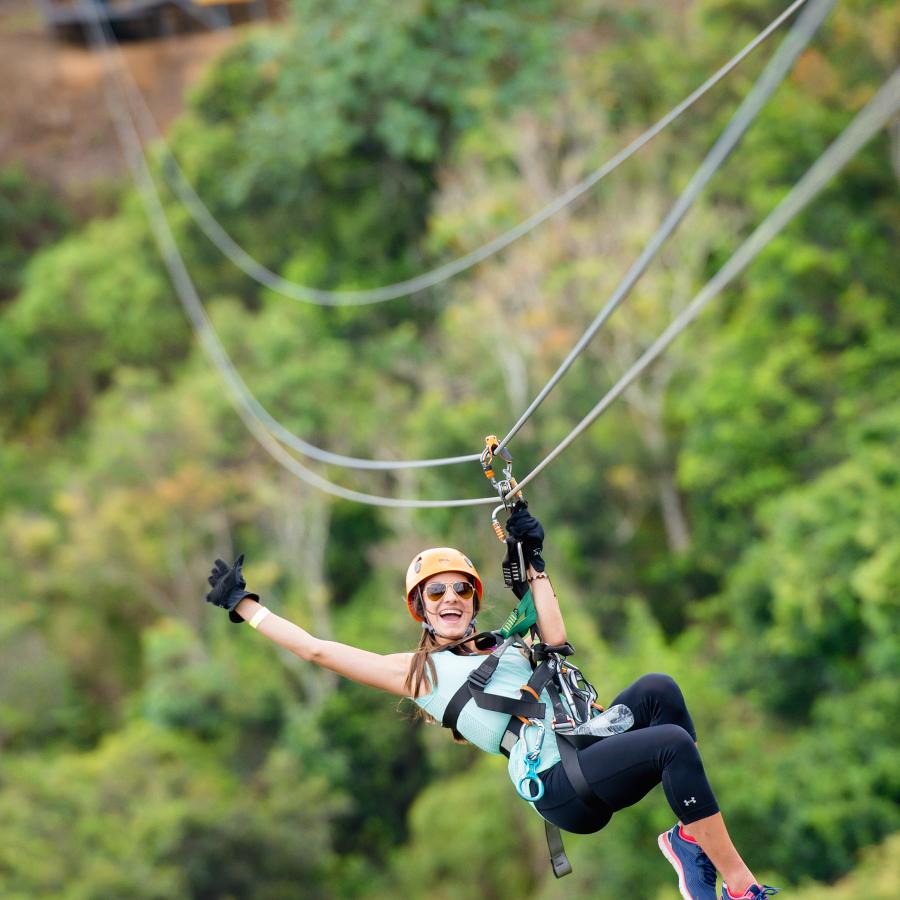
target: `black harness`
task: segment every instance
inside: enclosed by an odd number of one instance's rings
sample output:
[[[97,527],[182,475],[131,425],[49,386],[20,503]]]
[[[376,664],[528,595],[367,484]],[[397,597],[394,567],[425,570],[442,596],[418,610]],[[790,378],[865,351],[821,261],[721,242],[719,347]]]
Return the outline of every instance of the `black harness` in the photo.
[[[456,729],[461,711],[472,700],[479,708],[509,715],[509,720],[498,749],[508,759],[526,721],[531,719],[544,720],[547,705],[538,699],[546,691],[553,709],[552,725],[564,771],[578,797],[590,808],[600,810],[606,808],[592,791],[578,760],[577,749],[601,739],[593,736],[580,736],[567,734],[575,725],[570,709],[584,722],[590,717],[590,708],[596,693],[577,668],[565,660],[575,652],[570,644],[551,646],[538,642],[529,647],[519,636],[513,634],[500,643],[467,678],[454,694],[446,707],[441,723],[444,727]],[[511,646],[526,650],[533,672],[518,699],[487,693],[485,689],[496,671],[501,656]],[[554,874],[558,879],[571,872],[572,868],[565,853],[559,828],[545,820],[545,831]],[[587,687],[579,689],[579,682]],[[563,701],[564,693],[569,709]]]

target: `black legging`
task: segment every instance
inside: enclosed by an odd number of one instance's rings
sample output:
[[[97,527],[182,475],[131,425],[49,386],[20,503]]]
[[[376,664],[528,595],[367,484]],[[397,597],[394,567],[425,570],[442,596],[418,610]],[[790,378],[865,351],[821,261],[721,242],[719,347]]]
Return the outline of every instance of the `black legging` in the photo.
[[[635,721],[629,732],[602,739],[579,751],[578,756],[584,775],[600,803],[597,810],[589,807],[576,795],[560,763],[540,775],[545,787],[544,797],[535,805],[543,817],[564,830],[576,833],[592,833],[604,827],[614,812],[634,804],[661,782],[670,805],[678,818],[686,824],[719,812],[718,804],[706,777],[696,744],[696,733],[679,686],[671,677],[661,674],[649,674],[643,676],[619,694],[610,705],[622,703],[631,708]]]

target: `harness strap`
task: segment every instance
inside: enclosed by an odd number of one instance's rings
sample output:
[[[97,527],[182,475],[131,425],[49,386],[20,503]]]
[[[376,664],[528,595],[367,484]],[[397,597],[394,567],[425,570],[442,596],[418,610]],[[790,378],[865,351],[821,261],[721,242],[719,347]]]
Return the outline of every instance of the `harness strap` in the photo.
[[[542,720],[546,713],[546,703],[529,700],[525,700],[497,695],[478,690],[468,685],[472,698],[481,709],[507,714],[511,716]]]
[[[563,734],[557,734],[557,743],[563,767],[565,774],[580,800],[587,806],[595,811],[608,813],[609,809],[594,793],[584,774],[575,745]]]
[[[513,698],[487,693],[484,689],[497,668],[500,655],[513,640],[509,639],[496,651],[489,656],[469,675],[467,679],[457,690],[447,705],[441,720],[443,726],[455,729],[462,710],[471,699],[480,707],[485,710],[507,714],[522,725],[518,717],[543,719],[546,713],[546,703],[520,698]],[[540,696],[543,685],[535,693]],[[529,685],[535,680],[533,675]],[[552,678],[552,671],[548,676]]]
[[[554,731],[563,726],[569,728],[574,727],[575,722],[571,715],[563,704],[561,700],[559,691],[554,683],[551,683],[546,687],[551,700],[554,712],[554,718],[553,725]]]
[[[533,671],[531,676],[523,689],[536,695],[539,696],[550,687],[554,677],[555,672],[552,666],[546,663],[537,666]]]
[[[509,722],[500,743],[499,748],[500,752],[508,759],[518,739],[524,723],[516,717],[512,717]]]
[[[583,772],[579,759],[576,746],[567,735],[556,733],[556,737],[562,765],[565,773],[577,796],[589,807],[599,812],[608,812],[606,805],[595,795]],[[518,739],[523,723],[516,719],[512,718],[500,744],[500,752],[508,759]],[[590,742],[595,742],[598,738],[593,738]]]
[[[542,662],[553,654],[565,657],[575,653],[574,647],[568,642],[561,645],[549,645],[542,642],[535,642],[531,647],[533,658],[539,662]]]
[[[540,651],[531,657],[539,662],[528,682],[523,688],[523,698],[527,692],[540,696],[545,689],[548,693],[554,708],[554,727],[557,721],[571,721],[560,701],[559,693],[554,683],[557,670],[555,661],[551,661],[549,652],[544,652],[547,645],[539,644]],[[574,870],[567,856],[559,827],[544,819],[545,836],[553,874],[557,879],[569,874]],[[508,758],[524,726],[523,721],[512,716],[500,744],[500,751]],[[560,648],[566,656],[564,648]]]
[[[464,682],[454,694],[447,706],[442,717],[442,725],[447,728],[456,729],[457,722],[463,708],[469,701],[472,697],[468,682]]]
[[[599,811],[607,811],[606,805],[594,794],[583,772],[578,756],[576,744],[583,745],[595,742],[597,738],[571,738],[563,732],[554,731],[563,769],[577,796],[590,808]],[[553,704],[555,716],[554,726],[557,721],[571,721],[563,706],[556,686],[552,682],[556,667],[546,659],[538,665],[527,685],[539,691],[546,689]],[[508,758],[520,734],[523,724],[521,720],[511,717],[500,744],[500,752]]]
[[[527,684],[523,686],[522,693],[523,698],[529,693],[539,697],[546,689],[554,708],[554,732],[557,721],[570,722],[570,718],[560,703],[559,696],[553,684],[555,673],[555,667],[549,663],[546,658],[535,668]],[[514,716],[509,721],[499,747],[501,753],[508,758],[519,736],[523,722]]]
[[[550,854],[550,860],[554,875],[557,879],[570,874],[573,870],[566,854],[559,827],[554,825],[548,821],[544,820],[545,833],[548,850]]]
[[[557,651],[564,657],[573,652],[570,645],[553,649],[541,644],[538,653],[533,656],[538,662],[527,684],[523,686],[520,700],[487,693],[484,689],[498,667],[500,655],[513,640],[511,636],[479,665],[456,691],[447,706],[442,717],[442,726],[455,729],[462,710],[473,699],[480,708],[507,713],[510,718],[499,746],[500,752],[508,759],[527,718],[543,719],[546,712],[546,703],[526,699],[529,695],[539,698],[546,689],[554,709],[554,724],[571,721],[553,681],[558,669],[550,654]],[[593,808],[599,808],[602,802],[594,795],[581,769],[576,749],[561,733],[556,733],[557,743],[565,773],[580,799]],[[544,824],[547,845],[554,876],[559,879],[572,872],[572,866],[567,857],[559,828],[545,819]]]

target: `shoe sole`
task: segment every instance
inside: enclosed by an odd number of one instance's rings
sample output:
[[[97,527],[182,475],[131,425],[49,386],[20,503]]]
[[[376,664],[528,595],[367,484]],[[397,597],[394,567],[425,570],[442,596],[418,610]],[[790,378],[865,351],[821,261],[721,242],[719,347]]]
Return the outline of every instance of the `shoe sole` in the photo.
[[[685,878],[683,865],[673,850],[669,838],[669,832],[664,832],[658,836],[658,845],[662,853],[675,870],[678,876],[678,884],[681,897],[685,900],[695,900],[692,894],[688,891]]]

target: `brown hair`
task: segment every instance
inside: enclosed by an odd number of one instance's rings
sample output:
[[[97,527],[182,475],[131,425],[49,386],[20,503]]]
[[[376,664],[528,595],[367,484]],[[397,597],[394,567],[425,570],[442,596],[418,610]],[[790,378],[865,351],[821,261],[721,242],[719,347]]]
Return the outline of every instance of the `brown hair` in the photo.
[[[436,667],[431,654],[437,651],[449,650],[463,642],[459,641],[448,645],[440,644],[434,634],[423,628],[420,642],[413,653],[404,687],[412,699],[418,697],[425,687],[424,693],[428,693],[428,683],[432,688],[437,682],[437,676]],[[415,705],[415,717],[420,718],[431,724],[442,724],[420,707]],[[454,741],[461,743],[469,743],[455,728],[451,729]],[[416,600],[423,605],[421,589],[419,587]]]
[[[420,641],[413,654],[405,684],[410,696],[414,698],[419,696],[426,681],[426,675],[431,686],[435,685],[437,681],[436,667],[430,653],[442,648],[433,634],[423,628]],[[425,693],[429,692],[426,685]]]

